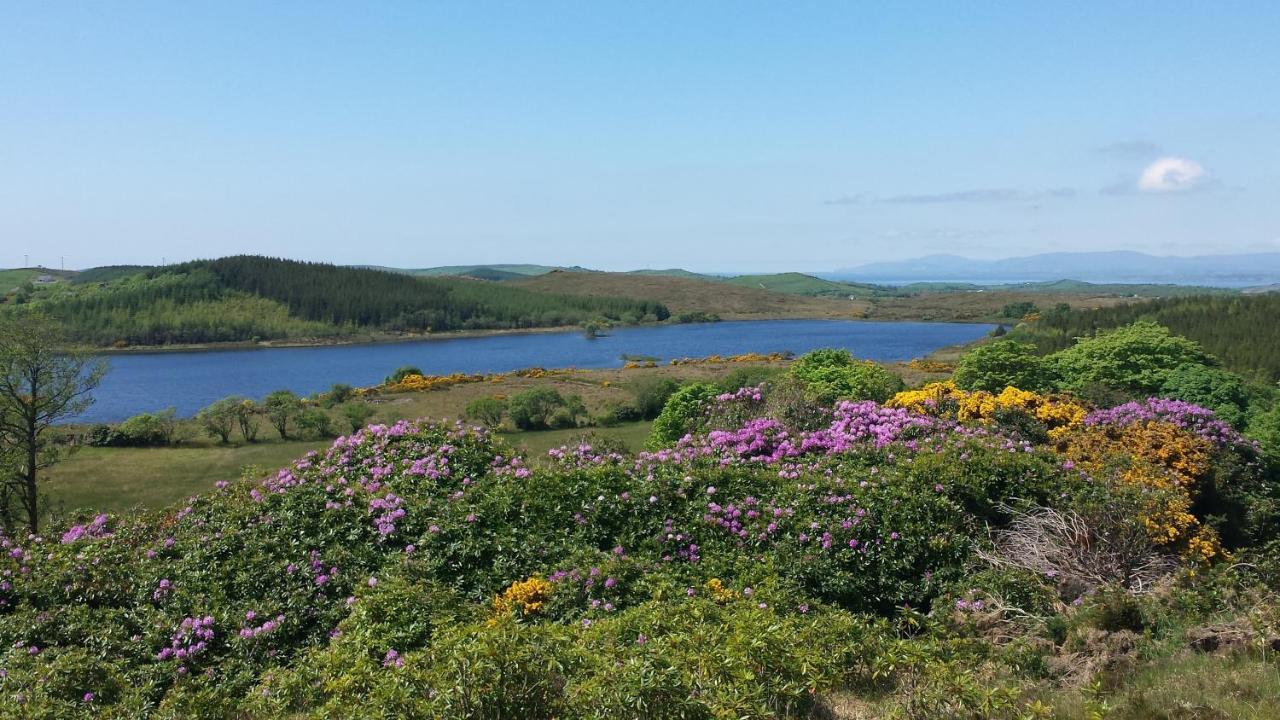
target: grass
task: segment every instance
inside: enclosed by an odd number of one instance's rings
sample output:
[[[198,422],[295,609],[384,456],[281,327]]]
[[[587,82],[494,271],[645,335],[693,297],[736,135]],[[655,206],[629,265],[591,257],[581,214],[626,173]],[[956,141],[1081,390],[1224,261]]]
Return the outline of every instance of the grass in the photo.
[[[1280,716],[1280,667],[1273,653],[1263,657],[1247,654],[1229,656],[1198,654],[1187,652],[1148,665],[1132,676],[1124,679],[1114,691],[1099,698],[1090,698],[1080,691],[1061,691],[1047,699],[1055,711],[1052,717],[1064,720],[1085,720],[1095,716],[1100,706],[1107,708],[1104,716],[1117,720],[1273,720]]]
[[[45,488],[53,511],[60,512],[82,509],[116,513],[138,508],[156,508],[179,502],[194,494],[208,492],[218,480],[237,480],[247,466],[266,473],[286,465],[309,451],[327,447],[331,441],[289,441],[269,440],[250,444],[212,445],[159,448],[83,448],[49,470]],[[588,431],[602,437],[620,440],[632,451],[643,449],[652,423],[638,422],[610,428],[586,428],[525,432],[503,432],[500,436],[513,446],[525,449],[530,458],[539,459],[550,449],[573,441]]]
[[[100,511],[119,512],[138,507],[154,508],[177,502],[193,494],[210,491],[216,481],[237,479],[246,465],[267,469],[278,468],[311,450],[327,446],[329,441],[266,441],[244,445],[149,448],[83,448],[50,469],[45,488],[54,511],[90,508]]]
[[[598,437],[621,441],[629,451],[634,452],[644,449],[652,424],[651,422],[634,422],[611,427],[602,427],[520,432],[502,433],[501,436],[511,445],[525,450],[528,457],[535,459],[543,457],[549,449],[571,443],[588,432]]]

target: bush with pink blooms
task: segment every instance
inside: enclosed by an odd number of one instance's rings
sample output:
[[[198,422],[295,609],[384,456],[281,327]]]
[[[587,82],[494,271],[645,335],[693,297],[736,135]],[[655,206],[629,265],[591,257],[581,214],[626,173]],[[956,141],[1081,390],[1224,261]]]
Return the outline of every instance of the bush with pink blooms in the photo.
[[[532,462],[478,428],[418,421],[368,427],[261,480],[228,484],[165,511],[132,517],[95,515],[45,536],[0,537],[0,718],[123,717],[591,717],[804,717],[820,712],[827,692],[852,688],[891,694],[933,667],[1004,662],[996,646],[965,640],[980,615],[1006,599],[1035,598],[1037,611],[1070,600],[1058,579],[1005,573],[1013,582],[968,585],[997,532],[1025,509],[1105,499],[1108,479],[1082,473],[1053,448],[988,425],[961,423],[861,400],[822,408],[820,424],[800,428],[768,414],[767,388],[755,386],[724,394],[705,389],[684,395],[712,427],[634,456],[585,440]],[[1164,402],[1092,414],[1088,423],[1168,422],[1232,447],[1250,446],[1198,410]],[[972,702],[996,715],[1019,716],[1032,702],[1001,683],[974,682]]]

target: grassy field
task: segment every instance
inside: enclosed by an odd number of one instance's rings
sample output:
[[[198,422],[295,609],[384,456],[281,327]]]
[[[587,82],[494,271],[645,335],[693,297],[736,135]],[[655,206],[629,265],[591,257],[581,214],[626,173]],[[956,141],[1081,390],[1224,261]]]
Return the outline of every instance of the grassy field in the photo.
[[[329,440],[283,441],[263,422],[260,442],[219,445],[201,436],[190,423],[185,428],[191,439],[174,448],[82,448],[49,470],[46,488],[52,513],[81,509],[117,512],[137,507],[154,508],[180,501],[194,493],[210,490],[216,481],[238,479],[247,466],[265,474],[281,467],[311,450],[327,447]],[[632,385],[648,377],[668,377],[680,380],[712,380],[746,365],[738,363],[582,371],[542,378],[503,377],[500,381],[457,385],[438,391],[377,395],[366,398],[375,411],[369,423],[387,423],[402,419],[433,418],[444,420],[462,418],[466,404],[477,398],[493,396],[508,397],[536,386],[551,387],[565,395],[579,395],[593,415],[601,413],[609,404],[632,399]],[[592,427],[519,433],[505,427],[500,435],[513,446],[524,449],[532,460],[543,456],[548,449],[568,443],[588,432],[620,441],[632,451],[643,449],[651,423],[637,422],[608,428]],[[335,428],[342,431],[349,429],[335,423]]]
[[[136,507],[154,508],[177,502],[193,494],[210,490],[216,481],[238,479],[244,466],[256,466],[264,469],[281,467],[310,450],[326,446],[328,441],[268,441],[243,445],[152,448],[83,448],[49,470],[46,488],[53,511],[85,508],[116,513]]]
[[[255,443],[222,446],[203,444],[186,447],[152,448],[82,448],[50,470],[46,486],[51,512],[59,513],[80,509],[117,513],[139,508],[157,508],[176,503],[194,494],[210,491],[216,481],[240,479],[247,467],[264,474],[283,467],[310,451],[327,447],[332,441],[283,441],[274,439]],[[500,436],[514,447],[525,450],[529,458],[537,460],[550,449],[572,442],[589,430],[601,437],[620,440],[632,451],[643,449],[652,423],[636,422],[609,428],[586,428],[529,432],[503,432]]]
[[[668,307],[673,315],[694,312],[714,313],[725,319],[804,318],[860,318],[870,305],[866,301],[802,296],[718,281],[680,277],[626,273],[582,272],[557,271],[526,279],[511,282],[521,287],[542,292],[595,296],[620,296],[659,301]]]
[[[925,293],[904,297],[884,297],[872,299],[866,317],[873,320],[907,321],[912,320],[947,322],[993,322],[1016,323],[1017,319],[1003,318],[1000,313],[1006,304],[1030,301],[1042,309],[1049,309],[1060,303],[1066,303],[1074,309],[1092,309],[1136,302],[1141,302],[1143,298],[1111,294],[1100,291],[1074,292],[1000,291],[977,290],[957,293]]]

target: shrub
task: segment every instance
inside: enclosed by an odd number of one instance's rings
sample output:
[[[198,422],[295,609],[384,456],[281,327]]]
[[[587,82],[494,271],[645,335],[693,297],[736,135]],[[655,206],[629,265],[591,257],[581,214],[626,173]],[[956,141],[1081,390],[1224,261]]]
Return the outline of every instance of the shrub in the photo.
[[[235,426],[238,414],[238,408],[243,401],[243,398],[229,397],[217,401],[199,411],[196,417],[197,421],[208,435],[217,439],[223,443],[229,442],[230,436]]]
[[[905,386],[900,378],[879,364],[855,359],[847,350],[833,349],[814,350],[801,356],[789,368],[789,375],[805,383],[812,402],[822,405],[829,405],[840,399],[886,401]]]
[[[1238,429],[1244,428],[1249,400],[1247,387],[1240,377],[1223,369],[1197,364],[1184,364],[1177,367],[1166,376],[1159,391],[1160,396],[1178,399],[1211,409],[1220,418]]]
[[[351,385],[344,383],[335,383],[325,395],[324,402],[326,407],[332,407],[346,402],[355,396],[355,390]]]
[[[303,409],[303,404],[296,394],[288,390],[278,390],[269,394],[262,402],[262,411],[282,439],[288,439],[288,427],[296,421]]]
[[[367,404],[362,402],[349,402],[339,407],[339,414],[346,422],[350,429],[353,433],[365,426],[374,414],[374,409]]]
[[[394,385],[400,383],[407,376],[412,375],[425,376],[422,370],[416,366],[406,365],[398,368],[389,375],[384,378],[383,385]]]
[[[670,378],[654,377],[640,380],[634,383],[631,389],[633,397],[632,403],[640,418],[646,420],[653,420],[661,413],[668,398],[679,389],[679,383]]]
[[[662,411],[654,422],[649,442],[652,447],[660,447],[673,443],[697,428],[711,402],[717,394],[714,387],[705,383],[692,383],[682,387],[671,395],[664,404]]]
[[[330,416],[320,408],[312,407],[302,410],[297,416],[295,422],[300,433],[313,439],[324,439],[333,437],[334,433]]]
[[[1052,389],[1055,384],[1051,366],[1045,359],[1037,355],[1034,344],[1009,341],[1000,341],[981,345],[966,353],[958,361],[953,378],[958,387],[968,390],[981,390],[997,394],[1008,386],[1038,392]]]
[[[235,418],[243,439],[247,442],[255,442],[257,437],[259,427],[257,419],[261,409],[247,398],[239,399],[234,408]]]
[[[114,427],[104,424],[95,425],[90,429],[86,441],[90,446],[109,447],[146,447],[163,446],[173,444],[177,438],[178,428],[175,408],[169,408],[158,413],[143,413],[132,417]]]
[[[589,413],[581,397],[577,395],[571,395],[564,398],[563,406],[556,410],[549,423],[550,427],[559,429],[579,427],[585,421],[589,419]]]
[[[556,390],[546,387],[536,387],[513,396],[509,402],[508,413],[515,428],[522,430],[540,430],[550,428],[558,413],[566,407],[566,399]]]
[[[1082,339],[1073,346],[1050,356],[1064,389],[1077,390],[1096,383],[1127,392],[1150,395],[1158,393],[1170,376],[1177,368],[1187,365],[1213,365],[1217,362],[1195,342],[1172,334],[1164,326],[1144,321]]]
[[[501,425],[504,416],[507,410],[507,404],[505,400],[495,397],[483,397],[470,401],[465,408],[465,413],[467,417],[490,428],[495,428]]]
[[[1248,428],[1248,435],[1260,444],[1264,456],[1273,467],[1280,472],[1280,403],[1278,403],[1268,411],[1259,414],[1250,421]]]
[[[638,421],[642,419],[641,413],[630,403],[620,402],[614,402],[608,404],[596,420],[600,426],[611,427],[625,423]]]
[[[715,382],[716,389],[722,392],[732,392],[745,387],[756,387],[778,379],[785,371],[783,368],[765,365],[736,368]]]

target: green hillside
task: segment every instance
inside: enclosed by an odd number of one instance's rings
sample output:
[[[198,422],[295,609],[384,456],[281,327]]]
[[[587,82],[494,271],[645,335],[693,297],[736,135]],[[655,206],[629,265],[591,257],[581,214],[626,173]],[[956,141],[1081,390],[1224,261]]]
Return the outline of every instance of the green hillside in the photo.
[[[742,275],[730,278],[724,281],[737,285],[758,288],[776,292],[812,296],[855,297],[870,297],[888,292],[889,288],[866,284],[832,281],[797,272],[772,274]]]
[[[10,292],[26,282],[32,280],[38,276],[40,272],[36,270],[23,268],[24,269],[0,269],[0,292]]]
[[[73,339],[93,345],[160,345],[342,336],[370,332],[412,333],[469,329],[500,329],[577,325],[596,318],[621,323],[664,320],[669,313],[660,303],[617,297],[588,297],[534,292],[501,283],[451,277],[417,278],[398,273],[250,256],[238,256],[143,270],[99,282],[40,289],[24,307],[40,308],[64,320]],[[7,303],[14,312],[22,309],[14,303]]]

